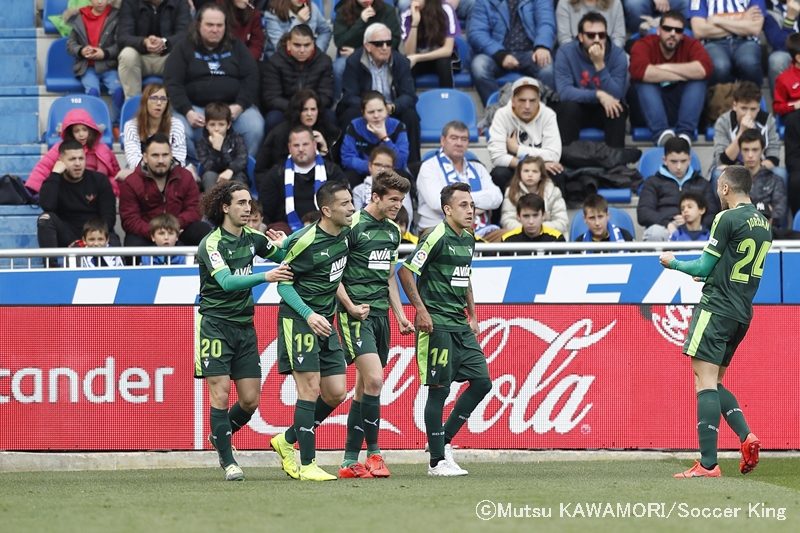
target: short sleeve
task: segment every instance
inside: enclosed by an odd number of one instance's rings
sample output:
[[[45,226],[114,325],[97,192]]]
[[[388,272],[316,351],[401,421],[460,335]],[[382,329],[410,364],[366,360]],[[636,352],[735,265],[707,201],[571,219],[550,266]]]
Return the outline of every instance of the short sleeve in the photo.
[[[729,217],[726,218],[727,210],[718,213],[715,217],[713,221],[708,242],[703,251],[719,258],[725,249],[730,238],[730,225],[727,221]]]
[[[429,261],[436,257],[441,247],[441,233],[434,230],[422,241],[418,245],[413,254],[404,261],[403,266],[411,271],[416,275],[420,275],[425,268]]]

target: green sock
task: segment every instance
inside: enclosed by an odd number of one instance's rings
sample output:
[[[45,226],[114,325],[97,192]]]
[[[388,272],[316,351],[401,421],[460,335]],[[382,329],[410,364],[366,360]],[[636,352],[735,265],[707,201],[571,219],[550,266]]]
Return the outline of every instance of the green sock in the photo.
[[[733,394],[725,388],[722,384],[718,384],[718,390],[721,409],[722,414],[725,420],[732,430],[738,435],[740,442],[744,442],[750,432],[750,429],[746,421],[743,413],[739,406],[738,402]]]
[[[210,407],[210,418],[211,434],[214,445],[224,466],[235,463],[232,452],[231,445],[231,438],[232,432],[227,410]]]
[[[236,402],[228,412],[228,416],[230,423],[232,433],[235,433],[247,424],[251,418],[253,413],[248,412],[242,408],[239,402]]]
[[[486,395],[491,391],[492,385],[491,381],[487,378],[478,378],[470,381],[469,387],[459,396],[451,413],[444,425],[445,439],[445,443],[450,443],[456,434],[467,420],[475,408]]]
[[[358,461],[359,454],[364,440],[364,431],[362,427],[361,403],[354,399],[351,404],[347,420],[347,435],[345,445],[344,461],[341,466],[345,467]]]
[[[448,396],[450,391],[449,387],[429,387],[428,394],[428,398],[425,405],[424,413],[424,417],[429,448],[431,466],[436,466],[440,460],[444,458],[444,432],[442,422],[442,414],[445,401]]]
[[[321,396],[319,396],[316,401],[314,412],[314,422],[315,426],[320,426],[329,415],[335,410],[338,405],[332,407],[325,402],[323,400]]]
[[[380,449],[378,443],[380,424],[380,397],[366,394],[364,394],[362,400],[362,412],[364,435],[367,445],[367,455],[380,454]]]
[[[314,423],[314,410],[315,402],[298,399],[296,403],[294,422],[294,427],[297,438],[299,442],[301,461],[302,465],[309,465],[315,457],[315,431],[316,427]]]
[[[717,464],[717,449],[719,426],[721,414],[719,392],[715,389],[704,389],[697,393],[697,410],[698,422],[697,426],[701,456],[701,463],[704,468],[710,469]]]

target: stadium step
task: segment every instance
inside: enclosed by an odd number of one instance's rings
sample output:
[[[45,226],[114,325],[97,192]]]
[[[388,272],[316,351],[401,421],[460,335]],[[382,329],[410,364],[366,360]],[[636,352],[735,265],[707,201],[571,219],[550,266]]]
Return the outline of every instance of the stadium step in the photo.
[[[3,15],[0,19],[0,27],[5,30],[21,28],[29,30],[36,27],[35,8],[35,1],[31,0],[7,0],[2,4]]]
[[[0,174],[15,174],[26,180],[31,171],[42,156],[42,145],[38,143],[35,144],[11,145],[6,144],[0,145]]]

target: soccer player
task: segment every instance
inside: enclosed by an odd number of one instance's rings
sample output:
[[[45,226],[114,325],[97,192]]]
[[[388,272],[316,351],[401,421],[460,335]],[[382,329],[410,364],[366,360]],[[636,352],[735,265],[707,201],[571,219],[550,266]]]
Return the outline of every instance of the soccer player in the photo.
[[[477,340],[478,325],[470,279],[470,274],[475,240],[471,231],[475,209],[468,184],[457,182],[443,188],[439,199],[446,218],[423,238],[412,255],[406,259],[398,273],[403,287],[416,312],[415,316],[417,363],[422,384],[428,387],[428,397],[424,415],[430,455],[429,476],[460,476],[469,473],[454,462],[451,441],[478,404],[491,389],[486,359]],[[442,414],[445,401],[449,394],[451,381],[469,381],[469,386],[459,397],[446,423],[442,426]]]
[[[751,431],[734,395],[722,385],[722,381],[736,349],[746,335],[752,315],[752,302],[763,273],[765,259],[771,244],[772,235],[770,223],[751,203],[749,195],[752,183],[750,172],[742,166],[728,166],[719,177],[717,191],[723,211],[718,213],[713,222],[709,241],[699,259],[691,261],[678,261],[670,251],[660,256],[660,262],[665,268],[675,269],[701,279],[705,279],[702,298],[694,313],[683,352],[691,358],[697,394],[697,426],[701,457],[691,468],[673,476],[677,478],[720,477],[721,472],[717,462],[718,427],[721,413],[741,441],[740,473],[747,474],[755,468],[759,459],[760,441]]]
[[[383,460],[378,443],[380,423],[380,395],[383,383],[383,370],[387,362],[390,336],[388,309],[391,304],[402,334],[413,333],[413,326],[405,315],[400,299],[394,274],[401,237],[400,228],[394,221],[411,186],[409,180],[392,171],[381,171],[372,181],[370,203],[353,217],[348,238],[350,246],[349,257],[338,292],[337,328],[349,363],[357,366],[355,393],[348,416],[344,459],[339,472],[339,478],[356,478],[389,477],[390,473]],[[367,444],[367,459],[364,465],[357,461],[364,439]]]
[[[199,332],[195,349],[195,377],[206,379],[209,391],[211,432],[209,440],[218,453],[220,465],[225,471],[225,479],[231,481],[245,480],[243,472],[232,456],[231,437],[234,432],[247,424],[259,404],[261,372],[256,335],[253,323],[254,305],[251,288],[261,283],[292,280],[292,273],[288,266],[283,265],[264,273],[252,274],[253,257],[257,255],[279,261],[284,257],[279,242],[271,242],[266,235],[247,227],[251,204],[251,197],[247,186],[239,182],[222,181],[204,196],[203,205],[206,217],[217,227],[200,241],[198,252],[200,280]],[[228,410],[228,403],[231,378],[235,381],[239,401]],[[280,242],[286,235],[273,233],[269,237]]]
[[[332,325],[336,304],[336,295],[348,258],[348,234],[354,211],[351,195],[345,182],[328,181],[316,192],[316,201],[321,213],[321,220],[292,234],[285,247],[287,251],[284,263],[290,265],[294,274],[293,281],[282,282],[278,288],[281,299],[278,317],[278,372],[294,376],[298,395],[293,426],[272,438],[270,444],[281,458],[284,471],[294,479],[317,481],[326,481],[338,479],[317,466],[315,455],[315,430],[346,397],[346,363],[337,333],[333,329]],[[299,441],[301,466],[297,467],[293,444]]]

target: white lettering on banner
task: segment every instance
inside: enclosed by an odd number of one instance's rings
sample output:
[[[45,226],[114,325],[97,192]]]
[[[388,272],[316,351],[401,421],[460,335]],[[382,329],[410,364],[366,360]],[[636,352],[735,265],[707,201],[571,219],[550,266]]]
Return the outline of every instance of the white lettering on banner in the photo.
[[[651,319],[656,330],[662,337],[671,343],[678,346],[683,346],[690,323],[693,312],[693,306],[689,305],[668,305],[663,307],[663,316],[654,308],[651,312]]]
[[[154,304],[195,304],[199,291],[199,277],[195,275],[193,276],[161,276],[154,299]]]
[[[655,304],[667,302],[672,302],[676,294],[680,294],[679,301],[683,303],[697,303],[701,300],[703,283],[694,281],[692,277],[676,270],[664,269],[641,301],[646,304],[651,303]]]
[[[174,374],[175,369],[171,367],[157,367],[152,378],[146,369],[135,367],[127,368],[120,373],[117,381],[115,370],[116,362],[114,357],[109,356],[105,360],[104,366],[93,368],[86,373],[82,381],[83,398],[92,403],[112,403],[116,401],[116,391],[123,401],[131,403],[146,403],[151,400],[149,392],[152,388],[154,402],[163,403],[166,376]],[[4,378],[11,378],[11,396],[0,395],[0,404],[9,403],[12,399],[19,403],[43,403],[45,392],[43,384],[44,369],[36,367],[24,367],[13,373],[10,369],[0,368],[0,385]],[[76,403],[80,402],[79,391],[80,376],[74,369],[63,367],[47,369],[47,403],[59,403],[59,386],[66,382],[69,393],[69,403]],[[95,392],[99,385],[99,393]]]
[[[73,295],[72,304],[94,304],[98,305],[107,304],[114,304],[116,295],[120,281],[119,277],[114,278],[81,278],[77,280],[76,286]]]
[[[570,303],[574,302],[589,303],[619,303],[621,292],[590,292],[589,288],[593,285],[624,285],[629,281],[632,264],[609,264],[607,265],[589,265],[553,266],[548,281],[545,293],[535,295],[534,302],[539,303]]]

